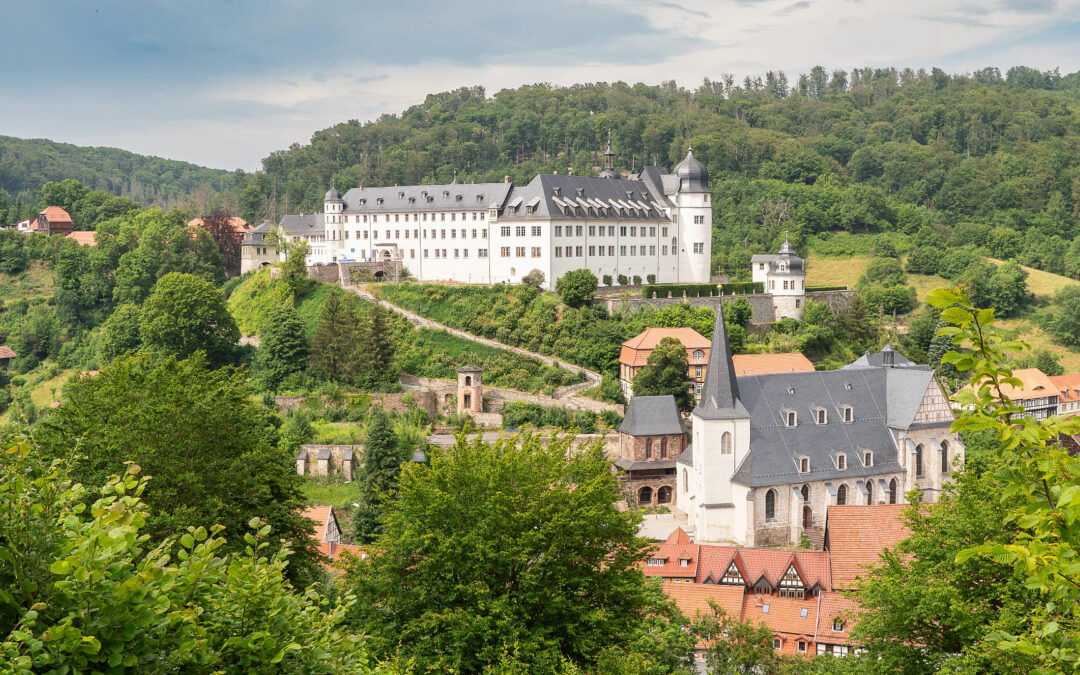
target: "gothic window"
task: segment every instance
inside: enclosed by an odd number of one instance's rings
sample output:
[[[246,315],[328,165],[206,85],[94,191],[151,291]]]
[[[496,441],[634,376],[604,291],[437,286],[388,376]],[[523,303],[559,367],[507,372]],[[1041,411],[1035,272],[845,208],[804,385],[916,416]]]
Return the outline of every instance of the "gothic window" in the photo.
[[[668,442],[668,437],[661,437],[660,442],[660,458],[663,459],[667,458]]]
[[[804,484],[800,491],[802,498],[803,502],[809,502],[809,489],[808,485]]]
[[[682,475],[684,488],[685,493],[688,489],[688,474],[686,469],[684,467]]]
[[[872,481],[867,481],[865,485],[866,491],[866,505],[873,505],[873,485]]]
[[[898,488],[896,479],[895,478],[890,481],[889,485],[888,504],[897,504],[897,488]]]
[[[726,455],[732,454],[732,435],[728,432],[723,432],[721,439],[721,454]]]
[[[916,445],[915,462],[915,472],[916,476],[923,476],[923,444]]]
[[[771,489],[766,492],[765,499],[765,516],[766,520],[775,520],[776,494],[774,490]]]
[[[837,492],[836,501],[837,505],[845,505],[847,500],[847,486],[842,484],[838,487]]]
[[[657,504],[663,504],[670,503],[672,490],[670,486],[663,486],[658,489],[657,494]]]
[[[638,500],[639,504],[647,504],[651,503],[652,499],[652,488],[646,486],[639,489],[638,496]]]
[[[949,456],[949,447],[947,441],[941,441],[940,446],[941,474],[948,473],[950,469]]]

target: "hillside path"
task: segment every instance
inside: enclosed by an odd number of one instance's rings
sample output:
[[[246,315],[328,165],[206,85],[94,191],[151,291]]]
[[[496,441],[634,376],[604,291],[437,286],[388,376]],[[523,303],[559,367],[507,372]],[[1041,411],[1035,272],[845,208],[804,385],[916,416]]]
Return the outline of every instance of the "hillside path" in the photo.
[[[421,316],[416,313],[378,298],[367,290],[357,287],[345,287],[362,298],[401,315],[416,326],[443,331],[455,336],[494,348],[508,351],[540,361],[550,366],[557,366],[575,373],[583,373],[586,381],[557,389],[553,392],[552,399],[565,401],[577,408],[595,410],[599,407],[615,409],[616,404],[608,404],[576,396],[582,391],[600,384],[601,376],[597,372],[541,354],[453,328]]]

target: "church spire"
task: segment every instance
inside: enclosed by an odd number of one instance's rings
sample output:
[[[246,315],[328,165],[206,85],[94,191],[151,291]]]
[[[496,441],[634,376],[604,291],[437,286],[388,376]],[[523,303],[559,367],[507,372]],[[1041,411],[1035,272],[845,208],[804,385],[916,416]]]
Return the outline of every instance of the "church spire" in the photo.
[[[710,353],[700,401],[693,412],[695,416],[706,419],[725,419],[748,418],[749,414],[739,399],[739,392],[722,310],[722,304],[718,302]]]
[[[608,142],[607,147],[604,153],[604,168],[600,174],[600,177],[607,178],[615,178],[617,174],[616,173],[613,166],[615,153],[612,148],[611,141],[611,133],[609,129],[608,136]]]

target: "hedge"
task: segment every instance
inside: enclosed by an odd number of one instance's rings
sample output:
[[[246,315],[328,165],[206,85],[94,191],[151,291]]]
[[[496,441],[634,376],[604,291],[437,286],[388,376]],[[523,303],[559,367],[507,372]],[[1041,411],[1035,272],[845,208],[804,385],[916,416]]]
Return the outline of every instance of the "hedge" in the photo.
[[[647,285],[642,288],[642,294],[645,299],[655,298],[677,298],[688,297],[706,297],[720,295],[716,284],[705,284],[667,284]]]
[[[848,287],[844,285],[812,285],[804,287],[806,292],[823,291],[848,290]]]
[[[746,294],[759,294],[764,292],[764,282],[726,282],[721,285],[723,295]]]

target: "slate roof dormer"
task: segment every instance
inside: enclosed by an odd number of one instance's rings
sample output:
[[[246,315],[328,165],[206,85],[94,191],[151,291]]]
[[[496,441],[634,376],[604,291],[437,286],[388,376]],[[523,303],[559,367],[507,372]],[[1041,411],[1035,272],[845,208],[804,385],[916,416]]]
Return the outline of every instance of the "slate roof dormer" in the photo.
[[[749,414],[739,398],[739,392],[722,310],[722,305],[718,303],[716,309],[716,315],[710,353],[700,401],[693,411],[694,416],[704,419],[735,419],[750,418]]]

